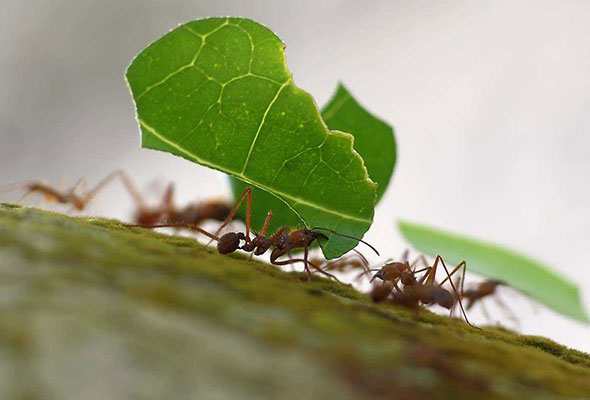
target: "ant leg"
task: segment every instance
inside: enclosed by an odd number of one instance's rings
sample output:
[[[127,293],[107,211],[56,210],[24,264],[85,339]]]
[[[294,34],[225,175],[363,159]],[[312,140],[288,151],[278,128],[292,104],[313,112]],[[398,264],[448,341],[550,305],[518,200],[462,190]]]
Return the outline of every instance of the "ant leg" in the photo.
[[[163,214],[167,215],[167,214],[171,213],[169,212],[174,209],[174,184],[170,183],[167,188],[162,199],[161,208],[163,210]]]
[[[271,210],[267,214],[267,215],[263,224],[262,231],[261,229],[260,236],[261,236],[265,237],[271,220],[274,214]],[[249,257],[249,261],[251,261],[255,253],[251,252]]]
[[[252,197],[251,195],[252,191],[251,187],[247,187],[244,191],[230,212],[228,216],[222,224],[214,234],[217,235],[232,221],[239,207],[245,198],[247,199],[246,208],[246,243],[251,241],[249,234],[251,227],[251,209]]]
[[[270,224],[270,222],[274,214],[272,211],[268,211],[267,215],[263,224],[263,226],[260,233],[261,236],[265,236]]]
[[[459,279],[461,280],[461,299],[464,295],[464,284],[465,280],[466,268],[463,269],[462,277],[458,278]]]
[[[493,321],[485,306],[483,302],[480,302],[480,306],[484,315],[489,324],[493,323]]]
[[[335,280],[338,282],[341,282],[336,276],[325,271],[313,263],[309,261],[306,262],[313,267],[317,272]],[[297,263],[295,262],[305,262],[305,260],[303,259],[290,259],[288,260],[280,261],[276,261],[271,264],[281,266]],[[311,274],[309,270],[307,270],[309,281],[311,278]]]
[[[87,184],[87,180],[84,178],[80,178],[72,188],[68,191],[70,195],[76,195],[78,190],[81,189],[85,188]],[[66,183],[64,181],[60,179],[60,181],[58,185],[58,190],[63,191],[65,191],[64,185],[62,184]]]
[[[311,274],[308,265],[310,265],[317,271],[321,274],[322,274],[331,278],[340,283],[340,281],[336,276],[325,271],[310,261],[308,260],[309,252],[309,246],[305,246],[304,249],[304,264],[306,267],[308,274],[308,278],[310,282],[311,280]]]
[[[21,197],[17,202],[18,204],[22,204],[30,197],[35,193],[34,191],[30,191],[21,196]]]
[[[418,263],[418,262],[422,262],[422,265],[427,266],[428,266],[428,262],[425,257],[424,255],[419,255],[410,265],[410,267],[414,268]]]
[[[449,277],[445,278],[440,284],[442,286],[448,280],[461,268],[463,268],[463,282],[464,280],[465,273],[466,267],[466,261],[463,261],[460,263],[450,272]]]
[[[455,287],[459,287],[459,282],[460,284],[460,295],[457,294],[459,299],[462,299],[464,294],[464,286],[466,270],[466,261],[463,261],[457,265],[451,272],[440,284],[441,287],[447,280],[451,281],[451,277],[461,268],[463,268],[462,275],[462,276],[457,279],[457,284],[456,282]],[[452,286],[452,281],[451,284]]]
[[[497,296],[493,296],[493,298],[497,305],[503,310],[505,314],[508,318],[509,319],[514,322],[517,327],[520,328],[520,324],[517,317],[516,316],[508,306],[496,295]]]
[[[117,171],[112,172],[95,186],[95,187],[86,193],[81,199],[82,207],[84,208],[90,200],[91,200],[106,186],[118,175],[119,175],[123,172],[119,170],[115,170]],[[78,185],[77,184],[74,188]]]
[[[336,269],[340,269],[340,271],[342,271],[342,267],[345,263],[345,262],[353,257],[353,255],[347,255],[334,260],[327,260],[319,265],[322,269],[327,270],[331,270],[336,264]],[[340,268],[337,267],[340,266]]]
[[[149,209],[139,191],[127,173],[121,170],[116,172],[118,172],[121,179],[125,187],[130,195],[133,199],[140,211]]]
[[[402,254],[401,258],[400,258],[402,262],[409,261],[409,249],[406,248]]]
[[[436,271],[436,262],[435,265],[432,267],[428,267],[418,271],[414,272],[414,274],[426,271],[424,275],[422,276],[418,282],[418,284],[422,285],[424,282],[424,281],[428,279],[429,280],[431,275],[435,275]]]
[[[179,228],[183,228],[194,231],[198,232],[208,237],[212,240],[219,240],[219,236],[212,234],[193,224],[181,223],[165,223],[163,224],[158,224],[154,225],[148,224],[123,224],[123,226],[128,227],[136,227],[152,229],[153,228],[164,228],[168,227]]]
[[[427,271],[432,269],[432,267],[427,267],[423,268],[419,270],[412,270],[413,275],[418,274],[422,272]]]
[[[280,261],[276,260],[270,262],[274,265],[281,266],[293,264],[297,262],[303,262],[305,266],[305,269],[308,275],[308,281],[311,281],[311,274],[306,264],[307,264],[307,260],[303,259],[294,259],[290,258],[289,260]]]
[[[444,268],[452,288],[455,294],[459,299],[458,301],[462,312],[464,317],[467,324],[475,328],[469,321],[467,317],[460,297],[452,280],[448,270],[441,256],[440,255],[436,257],[435,266],[437,262],[439,259]],[[463,262],[458,265],[465,264],[464,260]],[[456,267],[455,272],[457,269]]]
[[[62,176],[60,179],[59,177],[58,183],[56,187],[56,190],[62,192],[66,191],[67,187],[66,185],[66,181]],[[78,186],[82,179],[81,178],[78,182],[70,191],[73,192],[73,191],[78,189],[77,185]]]
[[[307,245],[304,248],[304,264],[305,268],[308,273],[308,279],[311,283],[311,275],[308,264],[309,260],[308,259],[309,253],[309,249]]]
[[[86,188],[87,184],[87,180],[84,178],[80,178],[70,190],[66,190],[65,185],[65,180],[61,179],[58,184],[58,191],[64,193],[66,197],[70,199],[72,204],[68,211],[68,214],[75,213],[82,210],[77,208],[75,204],[76,200],[82,198],[77,193],[79,190],[82,191]]]
[[[370,272],[370,266],[368,261],[366,257],[359,251],[355,249],[352,249],[352,251],[353,251],[357,254],[363,265],[363,270],[364,268],[365,272]]]
[[[389,282],[393,283],[392,284],[393,288],[394,288],[399,292],[401,293],[402,291],[399,287],[397,282],[400,278],[399,277]]]

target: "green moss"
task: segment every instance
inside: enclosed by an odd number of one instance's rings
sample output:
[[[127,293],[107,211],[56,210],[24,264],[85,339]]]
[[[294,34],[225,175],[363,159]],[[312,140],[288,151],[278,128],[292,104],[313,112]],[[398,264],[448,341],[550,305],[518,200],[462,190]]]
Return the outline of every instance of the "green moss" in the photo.
[[[0,344],[13,352],[26,350],[28,358],[16,357],[21,363],[44,357],[31,344],[39,340],[38,333],[23,322],[31,311],[60,301],[62,295],[74,293],[87,311],[86,317],[98,320],[94,295],[107,294],[117,304],[133,303],[140,314],[149,309],[180,318],[199,333],[203,321],[219,330],[257,347],[260,356],[287,360],[294,353],[305,359],[305,369],[317,368],[334,377],[330,384],[333,396],[345,398],[381,398],[421,396],[432,398],[550,398],[556,396],[590,396],[590,356],[541,337],[524,336],[496,327],[477,330],[460,321],[421,310],[417,315],[414,311],[383,304],[373,304],[368,297],[349,286],[317,277],[309,284],[304,274],[284,272],[274,267],[240,255],[229,257],[216,254],[214,246],[206,247],[189,238],[163,235],[143,229],[123,227],[119,222],[100,219],[72,218],[31,208],[3,205],[0,209],[0,252],[4,286],[10,287],[11,273],[28,286],[21,313],[7,314],[10,318],[0,325]],[[140,354],[147,359],[175,347],[158,337]],[[273,398],[278,392],[279,382],[290,379],[274,369],[258,379],[268,383]],[[309,391],[315,385],[325,392],[327,376],[309,377]],[[248,365],[255,360],[236,354],[232,364]],[[112,314],[108,319],[113,333],[123,332]],[[176,369],[176,361],[170,361],[168,368],[158,373],[169,374]],[[146,328],[157,330],[158,322],[154,321]],[[235,375],[227,376],[228,382],[234,382]],[[221,368],[218,376],[230,373]],[[257,390],[253,380],[251,390]]]

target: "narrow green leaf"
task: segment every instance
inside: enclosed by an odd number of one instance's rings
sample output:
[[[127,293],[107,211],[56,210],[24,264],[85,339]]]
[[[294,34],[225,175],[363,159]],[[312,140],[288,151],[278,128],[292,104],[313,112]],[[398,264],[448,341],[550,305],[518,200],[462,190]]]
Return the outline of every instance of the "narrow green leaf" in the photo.
[[[329,129],[342,131],[351,133],[354,137],[354,148],[362,157],[371,179],[377,183],[377,201],[383,195],[391,179],[396,159],[396,145],[392,127],[367,111],[356,101],[352,95],[343,85],[339,84],[332,98],[322,110],[322,116]],[[271,233],[282,226],[298,227],[301,222],[295,213],[288,208],[280,199],[264,191],[253,189],[253,201],[255,205],[252,211],[252,220],[255,227],[261,226],[268,210],[272,210],[275,214],[270,229]],[[249,185],[235,178],[229,178],[234,198],[237,199]],[[244,211],[239,215],[244,218]]]
[[[362,159],[353,149],[353,138],[349,134],[328,130],[312,97],[294,84],[285,62],[284,44],[266,27],[245,18],[211,18],[189,22],[173,30],[143,50],[129,66],[126,76],[135,102],[143,147],[166,151],[231,175],[278,196],[292,208],[306,225],[326,227],[355,236],[363,236],[372,223],[376,194],[375,184],[370,180]],[[323,246],[324,255],[329,258],[337,257],[355,246],[355,240],[334,237]]]
[[[552,309],[562,314],[586,323],[590,322],[583,305],[579,289],[574,283],[561,276],[542,263],[531,259],[512,250],[448,232],[404,221],[399,221],[399,229],[406,240],[416,249],[431,256],[441,255],[445,261],[456,265],[464,259],[467,263],[467,270],[495,279],[503,281]]]

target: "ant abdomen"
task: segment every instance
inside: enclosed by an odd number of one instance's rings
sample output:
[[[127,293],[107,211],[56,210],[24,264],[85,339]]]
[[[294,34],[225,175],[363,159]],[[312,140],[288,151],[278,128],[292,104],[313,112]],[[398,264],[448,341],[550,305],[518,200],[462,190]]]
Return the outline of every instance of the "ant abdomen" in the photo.
[[[448,291],[444,289],[443,289],[439,291],[438,291],[435,296],[435,300],[438,305],[447,309],[451,309],[454,305],[455,301],[455,299],[452,294]]]
[[[232,232],[230,232],[225,234],[220,237],[217,243],[217,249],[220,254],[227,254],[231,253],[235,251],[239,248],[240,244],[240,240],[242,239],[243,234]]]

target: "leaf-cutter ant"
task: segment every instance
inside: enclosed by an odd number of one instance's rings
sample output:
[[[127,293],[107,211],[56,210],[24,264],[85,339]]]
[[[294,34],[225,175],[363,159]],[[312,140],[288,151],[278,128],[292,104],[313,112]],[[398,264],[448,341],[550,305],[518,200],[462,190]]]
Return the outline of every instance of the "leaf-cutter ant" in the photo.
[[[174,185],[170,182],[159,205],[155,207],[148,206],[127,174],[123,172],[119,172],[124,185],[134,200],[137,208],[134,214],[133,220],[136,225],[148,228],[160,223],[199,225],[206,220],[224,221],[231,212],[231,205],[224,201],[218,200],[212,200],[196,203],[191,203],[179,209],[174,203]]]
[[[437,256],[433,265],[424,268],[417,271],[411,267],[408,262],[392,262],[387,264],[379,270],[372,280],[379,278],[392,287],[391,298],[393,303],[418,310],[419,303],[427,306],[435,304],[452,311],[457,301],[458,302],[466,323],[472,326],[467,317],[461,301],[462,295],[459,294],[451,278],[457,271],[463,268],[463,276],[465,275],[466,265],[465,260],[458,264],[450,273],[441,256]],[[443,267],[447,276],[442,282],[436,283],[436,275],[439,262]],[[373,289],[375,293],[371,296],[378,301],[387,298],[383,293],[384,289],[378,287]],[[448,279],[454,293],[450,292],[443,287]],[[417,278],[418,273],[424,273],[418,280]],[[402,284],[402,289],[398,285],[398,280]]]
[[[467,299],[466,309],[470,310],[474,305],[479,304],[484,315],[488,321],[492,321],[491,317],[484,305],[483,299],[492,297],[497,305],[503,310],[504,314],[518,326],[518,319],[505,303],[497,296],[496,289],[500,286],[507,286],[504,282],[497,280],[486,280],[481,282],[470,288],[464,290],[462,294],[462,299]]]
[[[231,212],[231,205],[226,202],[218,200],[213,200],[197,203],[189,203],[186,207],[178,208],[174,203],[174,184],[169,184],[160,204],[156,207],[148,206],[128,175],[123,170],[116,170],[110,174],[92,189],[82,194],[77,193],[85,184],[85,179],[80,179],[71,189],[61,190],[41,182],[35,181],[8,186],[7,190],[22,189],[26,192],[20,200],[22,202],[28,197],[37,193],[43,195],[46,201],[72,205],[74,209],[81,211],[85,209],[90,201],[106,186],[115,178],[119,177],[135,202],[137,208],[133,217],[134,223],[144,227],[149,227],[155,224],[164,222],[199,225],[206,220],[224,221]]]
[[[335,276],[323,270],[309,260],[309,247],[316,241],[321,239],[329,240],[323,232],[328,232],[340,236],[356,240],[365,244],[379,255],[378,251],[371,245],[359,238],[339,233],[329,228],[318,227],[297,229],[291,231],[286,227],[282,227],[270,236],[266,236],[273,213],[269,211],[260,232],[254,232],[254,237],[250,238],[251,226],[251,188],[247,188],[240,197],[224,222],[213,235],[191,223],[165,223],[148,226],[152,228],[167,227],[185,228],[199,232],[216,241],[219,254],[229,254],[241,250],[257,255],[262,255],[271,249],[270,260],[271,264],[281,266],[302,262],[310,280],[311,276],[310,266],[320,273],[337,280]],[[246,199],[246,232],[229,232],[218,236],[222,229],[230,223],[244,199]],[[284,256],[291,256],[291,252],[297,249],[303,249],[303,258],[290,258],[286,260],[278,260]]]
[[[69,189],[62,190],[51,186],[39,181],[33,181],[20,184],[10,185],[4,188],[8,190],[22,189],[25,193],[18,202],[23,202],[29,197],[35,194],[41,194],[47,202],[54,203],[58,203],[66,205],[70,205],[76,210],[80,211],[84,210],[90,201],[106,186],[118,175],[122,173],[121,171],[114,171],[101,181],[92,189],[82,194],[76,193],[86,185],[86,179],[81,179],[73,186]]]

